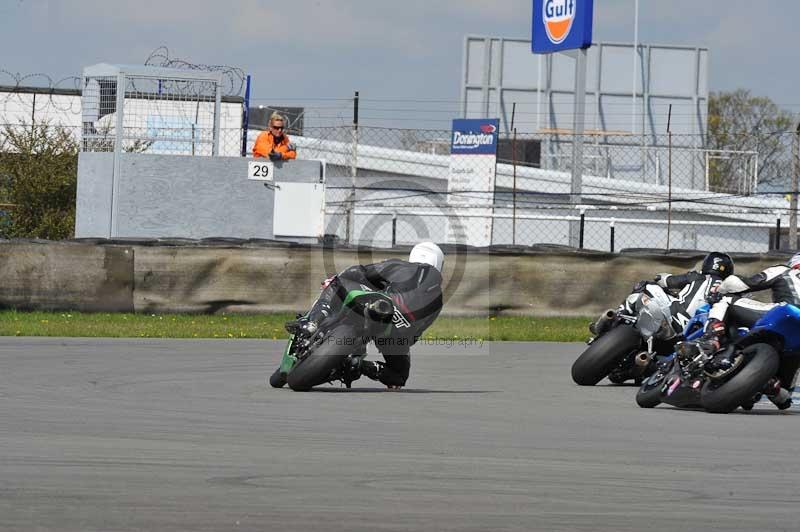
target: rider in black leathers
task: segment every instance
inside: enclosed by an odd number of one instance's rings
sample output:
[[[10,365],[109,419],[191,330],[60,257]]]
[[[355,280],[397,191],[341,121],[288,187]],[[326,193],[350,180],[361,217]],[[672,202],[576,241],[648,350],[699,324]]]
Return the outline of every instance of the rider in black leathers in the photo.
[[[720,284],[734,272],[734,263],[729,255],[719,252],[712,252],[705,257],[702,263],[700,272],[692,271],[680,275],[662,274],[656,276],[655,280],[659,285],[677,298],[672,309],[674,315],[683,315],[687,320],[693,316],[698,307],[705,303],[707,298]]]
[[[286,324],[287,331],[294,334],[310,334],[325,324],[325,320],[339,312],[349,292],[356,290],[384,292],[392,299],[395,309],[391,328],[388,334],[371,339],[386,360],[385,365],[377,365],[366,360],[362,361],[361,373],[394,389],[404,386],[408,378],[410,369],[410,347],[416,343],[424,332],[437,318],[443,305],[441,272],[444,257],[439,247],[428,241],[413,247],[409,260],[391,259],[376,264],[352,266],[324,282],[321,294],[307,315]],[[363,345],[357,348],[363,351],[367,347]]]

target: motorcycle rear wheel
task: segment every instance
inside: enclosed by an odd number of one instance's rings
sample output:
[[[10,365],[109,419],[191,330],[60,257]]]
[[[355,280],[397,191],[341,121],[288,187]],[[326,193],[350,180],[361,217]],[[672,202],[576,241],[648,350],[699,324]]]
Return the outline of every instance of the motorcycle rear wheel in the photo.
[[[571,374],[575,383],[584,386],[590,386],[595,385],[608,375],[629,355],[641,346],[641,336],[633,327],[626,325],[619,325],[594,340],[572,365]]]
[[[714,413],[730,413],[753,398],[757,393],[761,391],[769,379],[777,373],[779,365],[779,355],[772,346],[763,344],[754,344],[744,348],[742,354],[746,357],[743,366],[732,376],[722,382],[711,380],[705,383],[701,392],[701,404],[706,411]]]

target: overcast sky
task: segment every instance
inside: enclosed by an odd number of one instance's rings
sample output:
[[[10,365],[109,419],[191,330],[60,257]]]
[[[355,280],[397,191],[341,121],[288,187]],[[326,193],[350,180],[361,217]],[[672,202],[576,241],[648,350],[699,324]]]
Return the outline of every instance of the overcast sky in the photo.
[[[82,67],[97,62],[142,63],[157,46],[168,46],[172,56],[196,63],[234,65],[253,75],[254,103],[318,106],[321,112],[347,114],[348,103],[337,99],[348,99],[356,89],[374,106],[365,103],[367,117],[385,107],[414,110],[433,105],[457,111],[464,35],[472,34],[530,39],[531,0],[204,0],[0,0],[0,69],[24,75],[44,72],[55,80],[80,74]],[[640,42],[704,46],[711,50],[710,87],[713,91],[744,88],[769,97],[793,112],[800,110],[796,87],[800,81],[796,48],[796,25],[800,17],[800,2],[784,0],[640,0]],[[596,0],[594,40],[633,42],[633,0]],[[10,84],[9,76],[0,71],[0,84]],[[45,84],[44,78],[30,78],[28,84]]]

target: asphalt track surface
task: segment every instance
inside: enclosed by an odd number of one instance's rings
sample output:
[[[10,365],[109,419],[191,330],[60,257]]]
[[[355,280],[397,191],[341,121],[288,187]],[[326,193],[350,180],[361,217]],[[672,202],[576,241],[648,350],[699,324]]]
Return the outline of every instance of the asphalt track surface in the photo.
[[[0,338],[0,530],[112,531],[117,530],[322,530],[326,531],[395,530],[727,530],[797,530],[800,513],[798,440],[800,416],[760,406],[751,413],[716,415],[665,408],[641,410],[633,403],[635,388],[622,386],[577,387],[570,382],[569,367],[582,348],[580,344],[496,343],[471,348],[417,345],[408,390],[393,393],[360,381],[352,391],[331,387],[306,394],[268,388],[263,381],[279,360],[281,341],[186,341]]]

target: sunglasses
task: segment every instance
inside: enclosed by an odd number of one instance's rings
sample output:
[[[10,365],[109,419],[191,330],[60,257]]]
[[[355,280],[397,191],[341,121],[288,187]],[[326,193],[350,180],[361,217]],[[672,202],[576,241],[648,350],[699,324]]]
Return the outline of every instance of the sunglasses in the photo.
[[[284,126],[270,126],[272,129],[277,130],[284,130]]]

